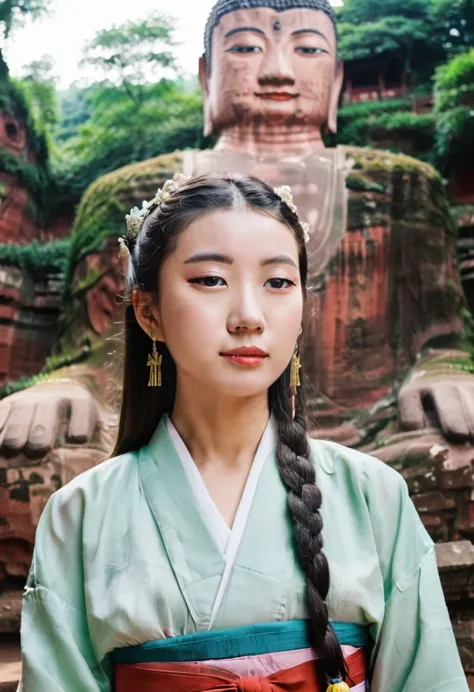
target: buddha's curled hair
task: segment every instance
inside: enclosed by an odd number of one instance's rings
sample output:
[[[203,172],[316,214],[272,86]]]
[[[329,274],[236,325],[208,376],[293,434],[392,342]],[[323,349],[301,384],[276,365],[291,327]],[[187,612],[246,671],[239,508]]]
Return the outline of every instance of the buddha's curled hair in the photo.
[[[292,420],[290,397],[290,364],[269,390],[269,407],[276,419],[278,431],[277,458],[280,475],[288,491],[288,501],[295,528],[295,550],[306,576],[308,612],[311,624],[310,630],[314,646],[320,649],[322,655],[318,663],[327,679],[345,675],[344,660],[340,645],[328,622],[328,612],[325,600],[329,589],[329,567],[323,552],[321,505],[321,494],[316,484],[315,471],[307,438],[302,387],[298,390],[295,420]],[[157,205],[146,218],[136,240],[132,243],[129,261],[126,294],[138,289],[158,296],[160,267],[176,246],[178,236],[199,216],[217,210],[249,208],[271,216],[288,227],[294,235],[298,246],[300,278],[303,291],[307,280],[307,257],[303,228],[297,216],[273,189],[258,179],[236,174],[208,174],[186,181],[165,200]],[[150,349],[150,339],[137,323],[132,306],[126,308],[123,394],[118,437],[114,455],[140,449],[149,442],[162,415],[173,410],[176,385],[176,366],[165,344],[157,343],[162,358],[162,387],[148,388],[147,360]]]

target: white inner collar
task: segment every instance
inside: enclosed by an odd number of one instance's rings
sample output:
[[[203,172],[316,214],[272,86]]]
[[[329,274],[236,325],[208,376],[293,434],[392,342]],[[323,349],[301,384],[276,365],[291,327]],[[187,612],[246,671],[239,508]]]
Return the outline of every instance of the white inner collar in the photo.
[[[276,445],[276,424],[272,415],[258,446],[243,492],[235,517],[232,528],[228,526],[214,502],[190,453],[168,415],[166,419],[167,430],[180,459],[208,527],[225,557],[227,558],[229,550],[232,546],[230,538],[233,533],[243,533],[253,501],[265,460]]]

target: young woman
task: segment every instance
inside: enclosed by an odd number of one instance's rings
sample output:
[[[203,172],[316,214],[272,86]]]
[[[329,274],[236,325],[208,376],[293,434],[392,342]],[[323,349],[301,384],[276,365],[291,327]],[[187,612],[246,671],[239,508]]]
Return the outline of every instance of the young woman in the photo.
[[[22,611],[23,692],[133,692],[270,691],[365,690],[368,678],[373,692],[467,691],[438,576],[433,545],[415,512],[402,477],[378,460],[330,442],[310,440],[306,433],[302,389],[297,389],[299,362],[296,346],[303,318],[307,264],[303,228],[287,188],[276,192],[258,180],[236,175],[210,175],[186,181],[178,178],[164,186],[147,209],[128,216],[129,235],[121,244],[130,252],[128,282],[133,304],[126,311],[123,398],[115,457],[82,474],[52,496],[41,517]]]

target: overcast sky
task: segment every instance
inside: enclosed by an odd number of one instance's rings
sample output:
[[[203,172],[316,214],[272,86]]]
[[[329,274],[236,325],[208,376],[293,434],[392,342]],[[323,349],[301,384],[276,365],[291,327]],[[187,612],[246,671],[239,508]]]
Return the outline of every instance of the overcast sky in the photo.
[[[91,39],[98,30],[126,20],[141,19],[153,10],[159,10],[172,14],[177,20],[178,30],[176,36],[181,45],[177,46],[176,53],[183,73],[197,75],[197,62],[203,46],[203,33],[205,22],[215,0],[52,0],[53,9],[48,18],[27,24],[24,28],[15,31],[7,46],[5,53],[8,65],[13,76],[19,76],[22,66],[47,54],[54,59],[59,88],[65,88],[76,80],[84,77],[84,72],[78,67],[84,43]],[[340,0],[334,0],[333,4],[342,4]]]

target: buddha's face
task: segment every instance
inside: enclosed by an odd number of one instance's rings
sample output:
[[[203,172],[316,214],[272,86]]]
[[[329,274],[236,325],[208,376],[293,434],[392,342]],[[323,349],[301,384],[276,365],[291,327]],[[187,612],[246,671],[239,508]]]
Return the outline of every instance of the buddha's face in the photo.
[[[206,134],[214,130],[219,132],[236,124],[254,123],[257,127],[261,121],[289,126],[303,124],[320,129],[327,123],[332,132],[336,129],[337,107],[342,81],[342,69],[337,60],[337,44],[334,28],[329,17],[322,11],[310,9],[293,9],[278,13],[268,7],[237,10],[224,15],[213,30],[211,63],[208,67],[201,59],[200,73],[205,102]]]

